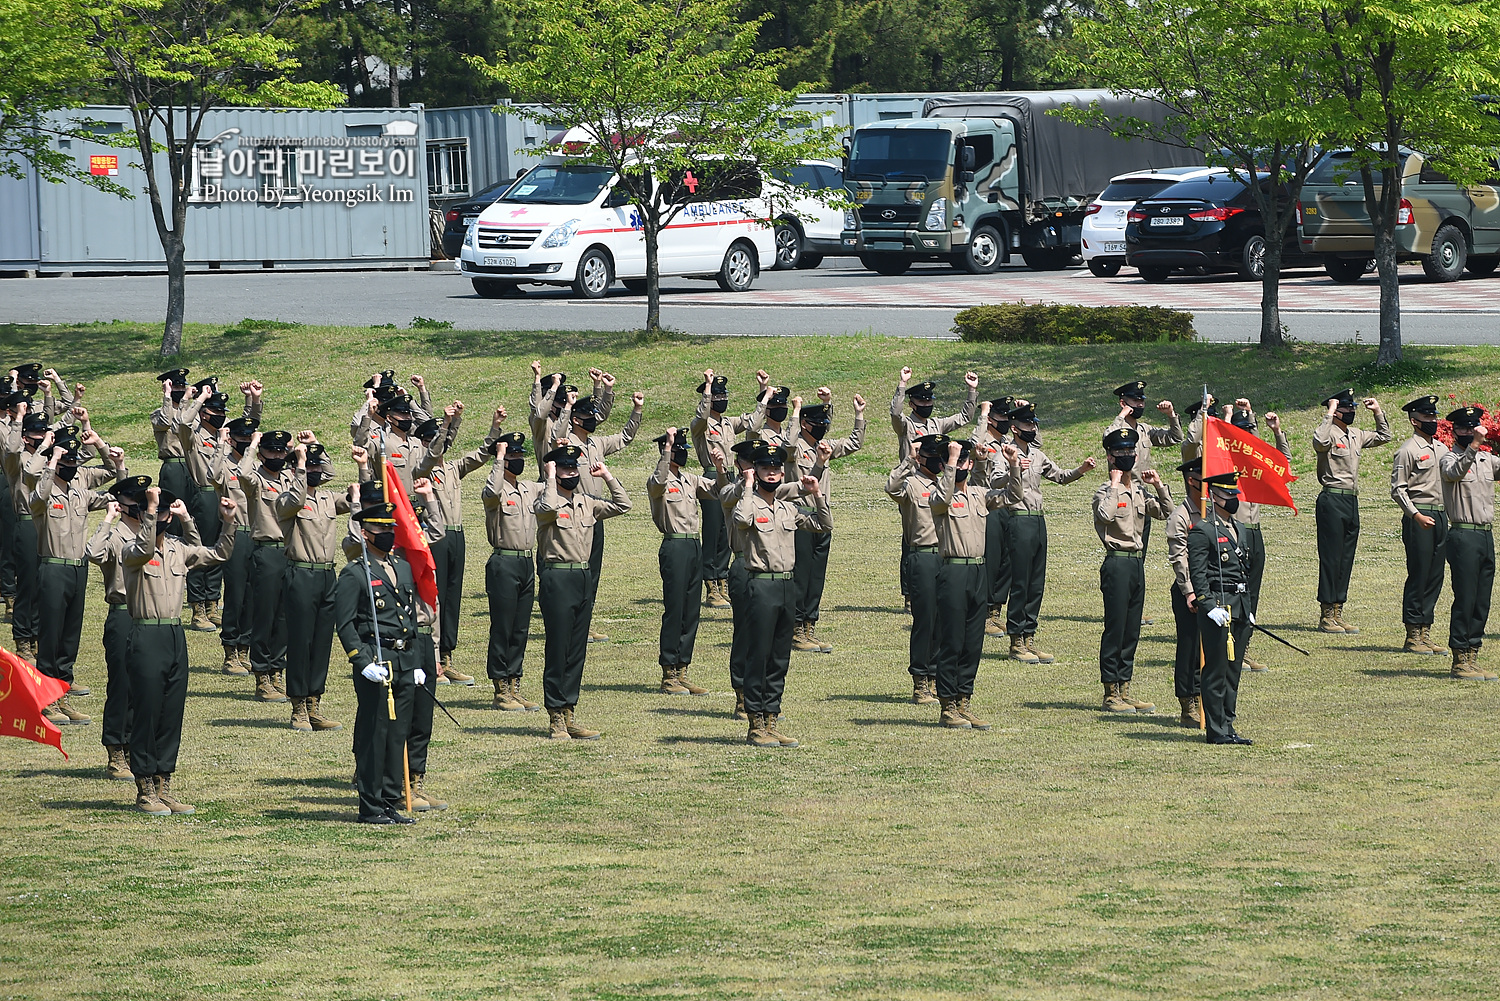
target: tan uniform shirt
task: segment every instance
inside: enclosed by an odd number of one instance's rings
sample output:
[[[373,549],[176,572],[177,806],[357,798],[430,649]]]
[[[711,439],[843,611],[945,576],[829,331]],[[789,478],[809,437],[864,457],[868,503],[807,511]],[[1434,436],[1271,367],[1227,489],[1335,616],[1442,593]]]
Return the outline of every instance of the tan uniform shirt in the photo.
[[[397,433],[373,426],[364,446],[369,454],[372,477],[380,479],[382,469],[381,458],[389,460],[409,497],[413,495],[414,470],[425,460],[427,449],[414,435],[403,439]]]
[[[1494,519],[1494,483],[1500,476],[1500,459],[1491,453],[1471,448],[1451,451],[1442,457],[1440,464],[1442,479],[1443,502],[1450,524],[1459,523],[1491,525]]]
[[[100,567],[104,581],[107,603],[111,605],[127,605],[126,573],[122,558],[124,547],[138,535],[138,528],[132,528],[122,519],[111,524],[102,522],[85,547],[85,559]],[[201,536],[193,519],[189,518],[182,525],[182,540],[189,546],[201,546]]]
[[[583,453],[578,462],[580,477],[580,489],[597,497],[603,494],[605,486],[600,480],[589,473],[589,469],[595,464],[603,462],[606,457],[622,450],[632,442],[640,427],[643,412],[634,409],[621,432],[608,435],[590,434],[586,440],[569,431],[568,442],[581,448]]]
[[[156,514],[147,514],[142,517],[140,531],[122,547],[121,561],[124,566],[128,610],[133,619],[181,619],[188,570],[214,566],[227,561],[233,549],[236,533],[222,530],[215,548],[192,545],[169,534],[156,537]]]
[[[1435,438],[1430,441],[1414,434],[1397,449],[1393,458],[1391,485],[1391,497],[1408,517],[1415,515],[1419,508],[1425,508],[1428,514],[1443,507],[1443,482],[1440,464],[1444,456],[1449,454],[1448,447]]]
[[[727,461],[731,458],[735,436],[748,430],[750,426],[751,414],[719,415],[712,411],[710,394],[706,391],[701,399],[695,417],[688,426],[698,461],[706,472],[714,469],[714,462],[709,453],[710,447],[717,446]]]
[[[1095,529],[1106,551],[1139,552],[1142,547],[1142,536],[1149,518],[1166,519],[1172,507],[1170,491],[1164,484],[1151,493],[1147,492],[1144,484],[1133,478],[1131,484],[1106,482],[1095,493],[1092,504]]]
[[[544,484],[533,480],[511,480],[506,477],[503,461],[495,460],[480,494],[485,510],[487,536],[491,547],[519,551],[532,551],[537,543],[538,527],[534,508],[543,491]]]
[[[115,478],[115,470],[95,467],[80,467],[74,480],[66,484],[59,483],[49,470],[43,472],[28,497],[29,511],[36,523],[39,556],[44,558],[83,560],[88,539],[87,520],[89,511],[105,509],[113,498],[92,488]]]
[[[26,450],[21,440],[18,423],[15,435],[16,449],[3,452],[3,466],[11,492],[11,503],[16,514],[27,518],[31,518],[29,496],[40,475],[46,468],[47,460],[38,453]]]
[[[733,521],[745,530],[744,558],[751,573],[790,573],[795,563],[795,534],[797,530],[825,533],[833,530],[833,521],[826,496],[820,493],[815,497],[813,509],[808,511],[776,496],[769,502],[755,489],[739,496],[733,512]]]
[[[1026,511],[1041,512],[1043,508],[1043,498],[1040,485],[1043,478],[1059,484],[1068,484],[1082,477],[1084,469],[1064,470],[1032,443],[1027,451],[1024,442],[1016,445],[1021,450],[1016,461],[1011,462],[1010,477],[1018,484],[1011,492],[1012,501],[1006,505],[1013,512]],[[1022,468],[1019,461],[1022,457],[1031,459],[1029,468]]]
[[[533,447],[539,467],[543,465],[542,458],[551,448],[556,437],[566,437],[566,429],[571,426],[571,405],[565,401],[557,418],[553,419],[551,415],[559,385],[554,385],[549,392],[543,393],[540,382],[534,381],[531,394],[529,424]]]
[[[734,555],[743,555],[747,529],[734,522],[733,511],[743,493],[743,481],[739,479],[726,479],[720,483],[717,489],[717,496],[724,513],[730,548]],[[785,481],[776,489],[775,496],[779,499],[792,500],[804,496],[806,492],[798,482]]]
[[[612,477],[604,482],[611,493],[608,501],[583,491],[582,482],[569,499],[550,482],[543,485],[544,489],[533,504],[539,528],[538,545],[545,562],[587,563],[592,551],[594,525],[599,521],[626,513],[631,509],[632,503],[619,479]]]
[[[699,500],[712,501],[716,496],[717,480],[681,469],[672,471],[669,453],[664,451],[659,463],[647,480],[646,487],[651,516],[655,525],[664,535],[675,534],[698,535],[700,528]]]
[[[821,463],[819,443],[811,443],[799,432],[796,436],[790,450],[795,458],[797,469],[797,478],[808,475],[815,475],[820,479],[820,491],[831,500],[831,470]],[[856,453],[861,449],[866,427],[866,421],[861,417],[856,419],[850,435],[844,438],[828,441],[832,450],[830,458],[837,459]]]
[[[981,558],[985,556],[987,514],[1013,501],[1010,488],[987,488],[973,481],[973,472],[962,487],[958,486],[956,466],[948,465],[935,485],[931,501],[932,512],[943,558]]]
[[[281,542],[285,540],[277,505],[282,495],[292,489],[294,470],[289,465],[278,472],[272,472],[261,463],[256,463],[252,469],[248,461],[239,466],[238,483],[245,496],[249,511],[249,526],[255,542]]]
[[[1009,481],[1009,465],[1002,452],[1005,441],[995,436],[988,426],[988,421],[975,431],[971,439],[975,444],[974,455],[975,467],[970,478],[990,488],[1004,488]]]
[[[179,407],[174,405],[157,408],[151,415],[151,422],[158,450],[158,458],[164,461],[169,458],[180,458],[184,456],[183,446],[172,429]]]
[[[305,470],[294,471],[290,488],[278,494],[276,506],[286,544],[286,553],[289,560],[307,563],[332,564],[336,560],[344,527],[338,516],[348,514],[353,510],[346,495],[322,487],[310,488]]]
[[[427,478],[431,481],[445,526],[451,528],[463,526],[462,501],[462,479],[494,461],[494,441],[487,438],[482,446],[462,456],[456,461],[447,460],[445,451],[440,448],[444,439],[441,433],[436,443],[436,450],[427,452],[414,471],[414,478]]]
[[[902,520],[903,538],[909,546],[922,547],[938,546],[940,542],[932,508],[932,497],[938,481],[924,470],[919,471],[915,462],[909,457],[894,468],[887,481],[886,492],[898,505]]]
[[[1354,427],[1340,430],[1332,417],[1326,415],[1313,434],[1312,443],[1317,456],[1317,480],[1323,486],[1357,491],[1360,454],[1365,447],[1391,442],[1392,436],[1389,421],[1382,410],[1376,414],[1376,430],[1369,431]]]
[[[176,410],[171,429],[179,442],[182,453],[185,457],[192,482],[202,489],[214,487],[212,471],[213,458],[220,449],[218,442],[219,429],[203,424],[199,417],[203,403],[201,399],[193,397]],[[259,419],[263,408],[260,398],[252,398],[243,408],[242,417]]]
[[[910,455],[911,443],[928,434],[945,433],[969,423],[976,410],[978,392],[977,388],[969,390],[965,404],[957,414],[944,417],[931,416],[924,420],[903,409],[906,398],[905,391],[898,383],[891,405],[891,423],[897,437],[898,447],[898,460],[904,460]]]
[[[1168,517],[1166,527],[1168,561],[1174,572],[1175,585],[1184,597],[1194,593],[1189,569],[1187,545],[1188,532],[1201,520],[1196,500],[1188,498],[1176,507]]]
[[[1151,461],[1151,446],[1163,446],[1183,443],[1186,439],[1178,416],[1174,411],[1170,417],[1168,427],[1157,427],[1142,421],[1137,421],[1134,428],[1140,435],[1136,451],[1137,459],[1135,469],[1137,473],[1154,468]],[[1105,430],[1105,435],[1118,429],[1132,426],[1125,418],[1118,416]]]
[[[210,459],[210,476],[219,498],[228,497],[236,502],[235,523],[237,528],[248,528],[250,521],[250,508],[241,482],[246,456],[236,455],[231,444]]]

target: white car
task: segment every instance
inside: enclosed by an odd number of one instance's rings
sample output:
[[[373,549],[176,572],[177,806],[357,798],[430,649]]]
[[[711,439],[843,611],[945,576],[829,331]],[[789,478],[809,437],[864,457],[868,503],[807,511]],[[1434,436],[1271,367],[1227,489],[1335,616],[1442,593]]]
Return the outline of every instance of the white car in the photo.
[[[530,170],[497,200],[482,211],[466,233],[460,256],[460,269],[480,296],[494,298],[514,295],[520,283],[571,286],[579,298],[603,298],[617,279],[634,293],[646,291],[645,247],[640,217],[611,168],[550,157]],[[660,275],[714,279],[726,291],[747,291],[761,270],[774,266],[776,250],[760,189],[761,181],[753,168],[733,173],[741,183],[726,183],[723,167],[706,167],[699,175],[717,172],[718,183],[707,185],[691,170],[675,181],[693,190],[704,187],[704,198],[693,197],[661,233],[658,252]]]
[[[845,213],[824,203],[817,198],[796,190],[818,191],[831,190],[841,196],[843,189],[842,169],[837,164],[821,161],[802,161],[783,176],[770,181],[791,194],[789,199],[775,206],[777,213],[775,229],[776,259],[775,270],[818,268],[825,256],[841,253],[841,238],[845,223]]]
[[[1087,207],[1082,227],[1082,258],[1091,273],[1099,277],[1115,277],[1126,262],[1125,233],[1128,213],[1138,200],[1151,197],[1173,184],[1214,174],[1228,174],[1223,168],[1181,166],[1152,170],[1133,171],[1115,176],[1095,200]]]

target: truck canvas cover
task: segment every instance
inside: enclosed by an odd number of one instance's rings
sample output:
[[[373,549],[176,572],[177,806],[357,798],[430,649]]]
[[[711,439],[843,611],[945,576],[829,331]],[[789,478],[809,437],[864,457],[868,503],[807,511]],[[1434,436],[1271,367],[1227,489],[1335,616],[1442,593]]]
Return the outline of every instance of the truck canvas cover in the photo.
[[[1111,117],[1127,116],[1159,124],[1167,123],[1173,112],[1159,101],[1115,94],[1105,89],[1039,92],[983,93],[936,97],[926,100],[923,115],[927,118],[1008,118],[1015,123],[1021,155],[1023,201],[1062,201],[1090,197],[1102,191],[1112,176],[1124,170],[1203,165],[1205,157],[1200,150],[1151,141],[1118,139],[1103,129],[1081,128],[1047,112],[1066,105],[1086,108],[1095,102]]]

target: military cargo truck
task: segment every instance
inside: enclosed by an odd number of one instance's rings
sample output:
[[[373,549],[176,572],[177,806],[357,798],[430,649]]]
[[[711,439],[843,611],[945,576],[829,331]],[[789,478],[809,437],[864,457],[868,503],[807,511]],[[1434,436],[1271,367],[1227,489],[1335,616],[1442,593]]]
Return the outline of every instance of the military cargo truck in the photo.
[[[854,130],[848,149],[844,183],[856,208],[846,213],[842,241],[845,252],[858,254],[865,266],[881,274],[902,274],[918,260],[947,260],[957,269],[979,274],[994,272],[1017,251],[1034,270],[1060,270],[1081,253],[1081,225],[1089,202],[1122,170],[1204,164],[1202,151],[1151,141],[1117,139],[1106,130],[1079,127],[1046,112],[1064,105],[1087,107],[1096,100],[1108,114],[1164,123],[1170,111],[1158,102],[1114,95],[1106,90],[943,96],[926,100],[922,119],[870,124]]]

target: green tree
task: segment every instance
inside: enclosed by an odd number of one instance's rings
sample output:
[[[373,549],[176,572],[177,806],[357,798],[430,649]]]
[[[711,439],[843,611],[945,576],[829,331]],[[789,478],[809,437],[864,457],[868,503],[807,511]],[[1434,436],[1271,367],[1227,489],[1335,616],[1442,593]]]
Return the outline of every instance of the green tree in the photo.
[[[1493,176],[1492,158],[1500,140],[1500,122],[1475,97],[1500,92],[1500,5],[1491,0],[1353,0],[1321,4],[1318,21],[1330,59],[1329,75],[1337,81],[1337,121],[1328,128],[1329,139],[1352,148],[1375,237],[1375,252],[1380,284],[1380,304],[1378,365],[1400,362],[1402,351],[1396,230],[1399,218],[1402,147],[1420,149],[1459,183],[1471,183]]]
[[[180,353],[185,305],[185,230],[191,166],[204,116],[211,107],[225,105],[330,107],[342,101],[337,88],[323,83],[295,83],[287,77],[299,64],[286,53],[292,43],[268,33],[285,8],[253,6],[229,0],[91,0],[84,13],[89,25],[88,42],[103,64],[105,83],[119,92],[132,114],[136,147],[141,156],[152,213],[168,268],[168,297],[161,351],[163,359]],[[167,182],[164,191],[157,161],[164,161]]]
[[[1321,146],[1337,111],[1332,82],[1324,77],[1329,56],[1316,11],[1298,0],[1223,0],[1211,4],[1187,0],[1100,0],[1093,17],[1076,23],[1079,51],[1065,56],[1066,70],[1086,75],[1119,92],[1162,102],[1173,111],[1163,126],[1132,117],[1109,117],[1096,108],[1077,111],[1071,118],[1106,127],[1122,137],[1142,136],[1206,149],[1210,161],[1231,168],[1236,178],[1248,183],[1263,224],[1262,235],[1247,242],[1241,272],[1253,277],[1258,264],[1262,286],[1260,345],[1271,349],[1284,343],[1278,302],[1283,243],[1295,231],[1297,203],[1304,181],[1325,153]]]
[[[683,0],[675,5],[641,0],[528,0],[517,9],[517,21],[529,34],[491,63],[477,62],[519,100],[539,105],[519,112],[538,121],[579,126],[593,139],[582,148],[555,144],[545,150],[573,162],[606,165],[622,177],[615,188],[639,211],[647,269],[647,330],[660,328],[658,241],[663,230],[702,189],[690,170],[728,189],[740,182],[735,170],[703,170],[714,163],[747,164],[765,174],[786,171],[800,159],[827,158],[838,150],[836,130],[821,128],[818,115],[793,108],[794,96],[777,83],[783,54],[755,51],[762,20],[739,21],[737,0]]]

